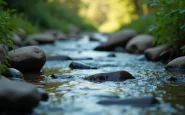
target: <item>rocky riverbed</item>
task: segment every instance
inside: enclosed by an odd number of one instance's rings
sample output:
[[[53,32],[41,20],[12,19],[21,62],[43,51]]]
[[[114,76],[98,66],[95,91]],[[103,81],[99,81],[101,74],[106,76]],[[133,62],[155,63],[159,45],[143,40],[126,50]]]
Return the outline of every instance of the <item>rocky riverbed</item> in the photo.
[[[183,70],[183,63],[181,63],[184,58],[170,63],[166,66],[166,63],[149,61],[150,60],[166,58],[158,56],[162,50],[157,49],[157,53],[152,53],[149,51],[143,54],[145,50],[151,47],[152,36],[146,35],[140,35],[133,39],[133,41],[128,41],[136,34],[132,31],[128,30],[126,35],[127,39],[125,40],[120,39],[121,33],[118,33],[117,37],[117,41],[111,40],[102,44],[100,43],[106,41],[106,35],[100,33],[96,33],[93,39],[86,34],[82,35],[81,39],[71,39],[55,40],[51,42],[45,42],[41,40],[43,44],[35,44],[36,43],[33,38],[28,43],[33,44],[37,46],[29,46],[27,50],[19,48],[18,50],[18,54],[12,51],[8,53],[12,55],[12,59],[13,67],[20,70],[24,74],[17,72],[20,79],[23,75],[25,81],[35,84],[37,88],[45,90],[48,94],[48,95],[44,92],[37,92],[37,100],[41,100],[37,107],[33,109],[32,114],[35,115],[88,115],[122,115],[124,114],[129,115],[131,114],[136,115],[145,114],[143,115],[152,114],[185,114],[185,77],[184,73],[171,73],[165,70],[169,68],[176,71]],[[137,39],[144,36],[148,41],[144,39],[140,41]],[[121,45],[123,48],[116,47]],[[12,75],[4,75],[8,77]],[[124,41],[124,44],[119,43]],[[32,88],[34,93],[35,88]],[[134,52],[137,54],[130,54]],[[178,66],[176,62],[180,63]]]

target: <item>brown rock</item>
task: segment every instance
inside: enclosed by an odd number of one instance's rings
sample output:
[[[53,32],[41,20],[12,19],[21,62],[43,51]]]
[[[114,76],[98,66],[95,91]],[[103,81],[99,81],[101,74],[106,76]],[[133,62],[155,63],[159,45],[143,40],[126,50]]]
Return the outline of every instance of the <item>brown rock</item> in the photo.
[[[126,51],[130,53],[136,53],[137,54],[144,53],[144,52],[147,48],[151,48],[152,46],[153,36],[149,35],[139,35],[137,36],[136,36],[127,43],[126,47]]]
[[[168,45],[163,45],[155,47],[151,48],[148,48],[147,51],[146,49],[144,53],[147,59],[153,61],[167,60],[170,56],[171,51],[171,47]],[[161,54],[162,52],[166,52],[165,51],[167,52],[162,55]]]
[[[113,81],[118,82],[119,81],[123,81],[129,79],[134,79],[134,78],[129,72],[125,71],[115,71],[117,72],[102,73],[97,74],[89,76],[90,77],[85,78],[85,80],[88,80],[94,82],[98,82]]]
[[[17,81],[13,81],[9,80],[6,78],[2,76],[0,78],[0,111],[9,112],[13,111],[18,112],[26,112],[30,111],[39,104],[40,98],[41,98],[39,93],[36,87],[36,86],[33,85],[28,83]]]
[[[8,54],[10,58],[11,62],[10,61],[11,67],[12,67],[17,69],[23,72],[25,71],[30,72],[39,72],[45,63],[46,62],[46,58],[45,54],[39,47],[35,46],[29,46],[25,47],[19,48],[14,51],[12,51],[8,52]]]
[[[55,39],[54,38],[52,35],[46,34],[32,34],[34,35],[30,35],[26,38],[25,43],[27,45],[34,45],[32,43],[38,42],[36,43],[42,44],[53,43]]]
[[[180,72],[185,72],[185,56],[180,57],[176,58],[175,59],[171,61],[166,65],[165,69],[169,71]]]
[[[134,30],[124,29],[126,30],[122,30],[118,32],[111,36],[107,42],[100,44],[97,48],[96,46],[95,50],[106,51],[111,51],[115,49],[115,48],[119,46],[124,47],[125,47],[126,43],[136,35],[136,32]]]

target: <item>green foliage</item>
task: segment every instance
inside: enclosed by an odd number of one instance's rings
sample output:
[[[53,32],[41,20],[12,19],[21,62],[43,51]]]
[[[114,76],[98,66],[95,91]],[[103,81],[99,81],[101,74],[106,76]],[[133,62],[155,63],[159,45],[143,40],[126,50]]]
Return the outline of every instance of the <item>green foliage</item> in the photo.
[[[173,45],[175,49],[181,49],[183,53],[184,51],[185,53],[185,6],[185,1],[183,0],[146,0],[145,3],[150,4],[148,5],[158,7],[154,14],[156,18],[155,24],[151,26],[150,30],[151,32],[155,32],[155,38],[153,42],[155,44],[169,44]]]
[[[40,31],[39,27],[37,25],[33,25],[32,23],[18,15],[14,15],[13,17],[14,17],[12,21],[12,24],[17,28],[23,28],[27,33],[28,34],[39,33]]]
[[[11,15],[9,14],[12,12],[14,12],[14,10],[9,10],[3,11],[2,5],[4,5],[7,3],[1,0],[0,1],[0,43],[3,47],[4,53],[5,51],[5,56],[6,58],[5,63],[0,62],[0,76],[1,74],[4,70],[5,70],[7,66],[6,66],[8,63],[8,56],[6,51],[5,50],[5,46],[13,47],[11,46],[13,46],[13,42],[8,38],[8,36],[12,36],[13,34],[12,35],[12,30],[14,30],[15,29],[11,22],[12,22],[12,18],[13,19]]]
[[[134,29],[138,34],[144,34],[149,33],[149,28],[152,23],[153,25],[155,21],[155,17],[152,15],[141,15],[138,19],[134,20],[130,23],[122,26],[121,27],[119,30],[126,28]]]
[[[65,32],[67,32],[67,29],[68,25],[75,25],[82,29],[83,30],[96,30],[96,28],[89,23],[85,21],[85,20],[78,16],[77,11],[70,10],[70,9],[66,7],[62,4],[54,2],[48,2],[41,0],[27,0],[29,1],[23,0],[7,0],[8,4],[9,4],[8,7],[17,9],[18,13],[23,13],[24,15],[28,20],[30,22],[34,25],[36,25],[38,26],[40,30],[47,29],[60,29],[64,31]]]

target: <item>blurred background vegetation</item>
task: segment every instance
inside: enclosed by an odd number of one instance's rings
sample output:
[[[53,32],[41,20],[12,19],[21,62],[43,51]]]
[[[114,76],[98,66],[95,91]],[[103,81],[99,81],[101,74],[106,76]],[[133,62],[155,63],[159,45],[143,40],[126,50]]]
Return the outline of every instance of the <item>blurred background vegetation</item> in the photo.
[[[17,27],[25,29],[29,33],[36,33],[46,29],[58,29],[62,30],[66,32],[69,25],[74,25],[78,27],[83,31],[94,31],[98,30],[102,32],[111,32],[119,30],[123,28],[131,28],[135,29],[139,33],[146,33],[149,25],[153,23],[155,19],[147,13],[151,11],[150,10],[147,5],[142,4],[142,0],[5,0],[7,3],[4,8],[16,9],[16,13],[12,14],[17,18],[14,18],[13,22],[15,25]]]

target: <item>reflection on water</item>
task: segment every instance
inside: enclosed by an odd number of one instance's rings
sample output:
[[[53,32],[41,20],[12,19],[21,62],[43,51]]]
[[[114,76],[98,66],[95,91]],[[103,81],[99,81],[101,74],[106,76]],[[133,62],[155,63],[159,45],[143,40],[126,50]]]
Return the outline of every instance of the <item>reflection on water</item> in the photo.
[[[173,74],[166,72],[162,63],[158,62],[153,63],[145,60],[138,59],[138,55],[129,54],[125,53],[116,53],[116,57],[112,58],[106,56],[111,52],[99,52],[91,50],[98,44],[97,42],[79,41],[62,41],[55,43],[53,47],[53,45],[45,45],[39,46],[49,55],[66,55],[74,57],[92,57],[92,60],[79,60],[78,62],[84,63],[89,65],[93,65],[100,68],[91,70],[70,69],[69,65],[73,60],[63,61],[47,61],[42,70],[42,74],[44,79],[40,79],[44,85],[44,89],[49,93],[50,97],[48,102],[41,102],[39,106],[34,110],[34,115],[62,115],[60,114],[69,115],[120,115],[127,114],[125,115],[158,114],[162,115],[165,114],[181,114],[185,113],[184,109],[185,105],[185,85],[183,81],[184,75],[176,75],[175,76],[181,78],[178,83],[174,82],[170,82],[166,79],[175,75]],[[159,100],[161,104],[151,107],[144,108],[138,107],[134,107],[126,105],[120,105],[104,106],[96,103],[102,100],[113,99],[117,98],[122,99],[132,98],[133,97],[145,96],[148,95],[153,95]],[[120,82],[114,82],[110,81],[101,83],[96,83],[87,81],[83,79],[90,75],[106,72],[120,71],[125,70],[131,73],[135,78]],[[72,76],[70,78],[62,79],[63,78],[53,79],[49,76],[52,74],[60,74]]]

